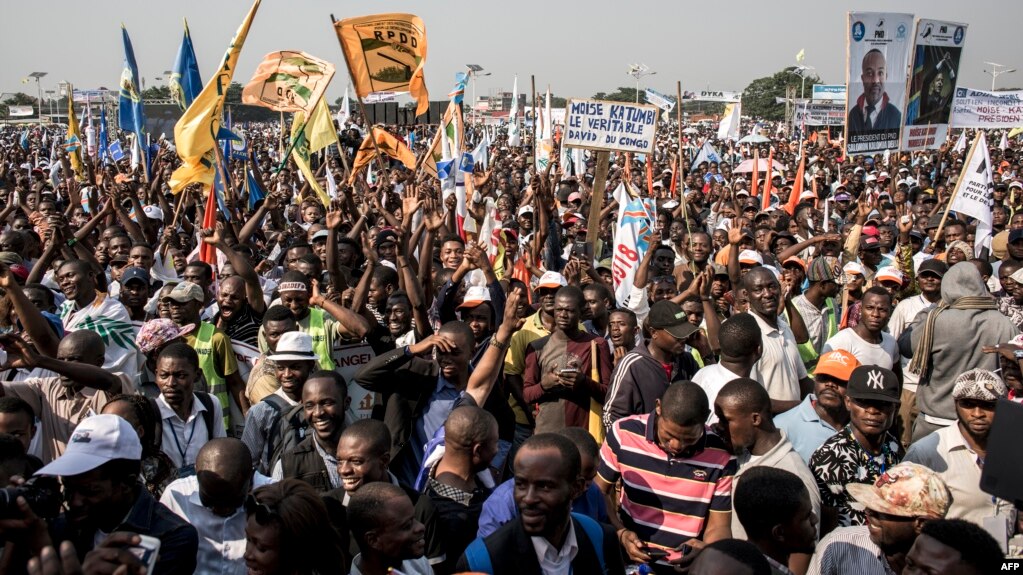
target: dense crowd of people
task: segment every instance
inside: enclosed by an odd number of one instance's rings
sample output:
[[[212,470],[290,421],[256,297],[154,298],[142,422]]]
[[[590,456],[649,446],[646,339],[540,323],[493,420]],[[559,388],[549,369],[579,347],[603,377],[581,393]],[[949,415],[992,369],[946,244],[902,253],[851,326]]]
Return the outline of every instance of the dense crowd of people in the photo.
[[[974,246],[975,222],[945,212],[966,156],[949,143],[929,152],[848,157],[829,130],[795,136],[776,123],[742,124],[767,136],[761,145],[719,141],[715,126],[661,121],[653,155],[613,154],[604,190],[594,190],[596,154],[561,154],[556,136],[550,156],[539,161],[528,130],[520,142],[503,126],[467,124],[462,147],[488,141],[487,160],[445,182],[384,158],[348,177],[366,127],[353,117],[338,126],[341,146],[314,157],[312,167],[332,200],[324,206],[293,162],[282,162],[282,126],[250,124],[244,157],[227,158],[227,184],[214,217],[199,185],[172,194],[168,181],[179,159],[165,140],[149,167],[89,157],[76,178],[58,125],[0,128],[0,453],[0,482],[11,485],[0,505],[1,571],[11,573],[141,572],[146,546],[157,540],[156,575],[181,573],[336,574],[568,573],[887,574],[985,574],[1019,551],[1017,506],[979,488],[997,402],[1023,400],[1023,174],[1016,149],[990,142],[995,169],[992,247]],[[651,200],[630,286],[617,270],[619,208],[634,197]],[[388,127],[422,157],[436,128]],[[706,143],[717,148],[715,160],[694,163]],[[757,155],[767,170],[737,169]]]

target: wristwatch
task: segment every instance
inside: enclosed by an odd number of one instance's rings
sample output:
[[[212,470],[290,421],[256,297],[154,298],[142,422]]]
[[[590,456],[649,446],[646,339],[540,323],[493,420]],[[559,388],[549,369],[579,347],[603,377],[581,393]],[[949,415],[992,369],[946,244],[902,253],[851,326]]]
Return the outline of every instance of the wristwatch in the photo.
[[[1023,361],[1023,349],[1016,349],[1018,350],[1014,350],[1013,355],[1015,359],[1019,362],[1019,361]]]

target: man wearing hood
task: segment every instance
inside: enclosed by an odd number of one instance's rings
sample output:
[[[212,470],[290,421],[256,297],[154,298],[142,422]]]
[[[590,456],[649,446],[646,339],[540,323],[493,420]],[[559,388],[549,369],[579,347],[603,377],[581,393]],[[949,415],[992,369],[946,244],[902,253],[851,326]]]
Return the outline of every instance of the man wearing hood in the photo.
[[[978,368],[993,371],[998,368],[996,355],[982,353],[982,348],[1007,341],[1019,333],[1011,321],[998,311],[996,302],[990,295],[976,267],[970,262],[962,262],[951,267],[942,279],[940,303],[920,312],[910,328],[900,338],[901,354],[913,358],[908,369],[921,377],[916,398],[920,413],[914,424],[912,440],[916,441],[934,431],[955,424],[957,415],[952,394],[955,380],[961,374],[971,369]]]

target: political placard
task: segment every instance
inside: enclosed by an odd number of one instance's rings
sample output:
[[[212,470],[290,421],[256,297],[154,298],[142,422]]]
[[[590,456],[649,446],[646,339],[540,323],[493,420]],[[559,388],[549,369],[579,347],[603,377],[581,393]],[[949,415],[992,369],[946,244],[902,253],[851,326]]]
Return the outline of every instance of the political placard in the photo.
[[[961,87],[957,87],[952,104],[951,125],[956,128],[1007,128],[1023,126],[1023,91],[1014,91],[992,92]]]
[[[648,103],[656,106],[667,112],[673,111],[676,103],[674,98],[671,98],[652,89],[648,88],[645,91],[645,98]]]
[[[992,173],[992,167],[985,135],[982,131],[977,133],[961,174],[956,184],[950,209],[958,214],[966,215],[976,219],[976,228],[974,244],[975,255],[980,256],[982,248],[986,247],[990,250],[992,238],[992,209],[994,205],[993,192],[994,185]]]
[[[938,149],[947,138],[952,103],[967,26],[959,23],[922,19],[917,22],[913,63],[906,109],[902,150]]]
[[[844,102],[840,102],[818,101],[819,102],[810,102],[802,106],[796,106],[793,122],[793,126],[842,126],[845,122],[846,117],[845,113],[846,107]]]
[[[33,106],[24,106],[12,105],[8,107],[9,116],[14,117],[29,117],[34,115]]]
[[[833,101],[844,102],[847,97],[847,89],[845,85],[834,85],[818,84],[813,86],[812,93],[812,100],[819,101]]]
[[[366,390],[355,381],[355,374],[366,364],[376,356],[369,344],[360,343],[348,345],[335,344],[332,356],[336,371],[342,375],[348,383],[348,394],[350,402],[346,415],[346,425],[358,420],[369,418],[372,414],[372,409],[376,402],[376,394]]]
[[[848,31],[846,78],[847,92],[847,117],[845,133],[847,153],[853,155],[871,154],[888,150],[897,151],[900,146],[903,115],[900,107],[905,104],[913,14],[850,12],[847,19]]]
[[[741,101],[742,92],[726,91],[717,91],[705,90],[703,91],[684,91],[682,95],[682,100],[718,102],[732,103]]]
[[[656,141],[656,129],[658,110],[656,106],[618,102],[580,99],[568,101],[562,146],[596,150],[609,150],[647,154],[653,154]]]

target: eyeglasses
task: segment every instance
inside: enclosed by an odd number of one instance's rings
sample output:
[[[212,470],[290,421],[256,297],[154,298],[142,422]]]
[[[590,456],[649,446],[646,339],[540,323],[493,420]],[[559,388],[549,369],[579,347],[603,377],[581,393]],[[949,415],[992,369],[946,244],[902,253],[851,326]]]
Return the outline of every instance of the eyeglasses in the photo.
[[[254,515],[257,522],[261,525],[266,525],[271,522],[274,518],[279,517],[278,513],[267,504],[258,502],[254,494],[250,493],[246,498],[244,508],[247,515]]]

